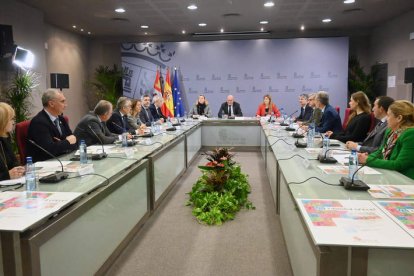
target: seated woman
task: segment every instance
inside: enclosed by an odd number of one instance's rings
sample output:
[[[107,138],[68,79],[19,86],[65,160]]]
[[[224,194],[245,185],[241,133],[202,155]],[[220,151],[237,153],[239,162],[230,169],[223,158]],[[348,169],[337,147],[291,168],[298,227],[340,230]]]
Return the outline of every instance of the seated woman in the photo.
[[[347,122],[346,127],[343,131],[339,132],[335,132],[329,131],[325,133],[330,137],[328,138],[339,140],[343,142],[351,141],[362,142],[366,137],[369,131],[371,124],[371,114],[370,116],[371,109],[370,105],[369,100],[365,93],[361,91],[359,91],[352,94],[349,104],[350,108],[350,113],[349,118]]]
[[[272,101],[271,96],[268,94],[266,94],[263,98],[263,103],[261,103],[258,107],[256,114],[257,117],[261,117],[269,115],[273,115],[277,117],[280,117],[280,112],[276,106]]]
[[[13,129],[15,117],[15,113],[11,106],[5,103],[0,102],[0,180],[15,179],[23,176],[25,171],[25,167],[17,166],[18,162],[14,153],[12,149],[11,138],[9,134]]]
[[[132,99],[131,109],[131,113],[128,117],[128,122],[131,126],[132,127],[138,130],[138,133],[141,134],[145,131],[146,127],[146,125],[142,123],[139,117],[142,107],[141,104],[141,100],[139,99],[134,99],[133,101]]]
[[[195,104],[190,111],[189,115],[203,115],[207,117],[211,117],[211,110],[206,99],[204,95],[200,95],[198,98],[198,100]]]
[[[404,100],[399,100],[391,104],[387,113],[387,120],[388,128],[385,133],[384,140],[381,147],[377,150],[370,154],[364,153],[359,153],[358,158],[360,163],[366,163],[368,166],[398,171],[403,174],[412,179],[414,179],[414,106],[411,102]]]

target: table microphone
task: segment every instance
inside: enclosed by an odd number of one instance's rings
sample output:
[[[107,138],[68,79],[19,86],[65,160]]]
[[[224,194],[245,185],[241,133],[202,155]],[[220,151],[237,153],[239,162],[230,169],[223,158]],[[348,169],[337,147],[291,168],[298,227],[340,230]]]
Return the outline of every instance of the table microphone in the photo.
[[[302,126],[298,128],[292,135],[293,138],[302,138],[306,137],[303,135],[305,134],[309,131],[305,131],[304,134],[300,134],[298,133],[299,129],[303,129],[304,126]]]
[[[125,128],[122,127],[116,123],[112,121],[111,123],[117,127],[123,131],[121,132],[126,132]]]
[[[95,160],[100,159],[102,159],[107,157],[107,153],[105,151],[103,142],[90,125],[88,125],[88,127],[92,132],[96,138],[97,138],[100,143],[102,147],[102,153],[94,154]]]
[[[340,185],[343,185],[345,189],[350,190],[356,190],[365,191],[371,188],[365,183],[361,180],[357,180],[353,178],[355,178],[355,176],[359,170],[368,165],[369,162],[367,162],[361,166],[353,173],[352,178],[346,177],[341,177],[339,181]],[[371,161],[372,161],[378,158],[381,152],[378,152],[376,156],[375,155]]]
[[[33,141],[34,140],[28,139],[29,142],[50,156],[55,159],[60,163],[61,167],[61,171],[56,171],[56,172],[43,177],[39,178],[39,182],[44,183],[57,183],[67,178],[68,178],[68,173],[64,172],[63,165],[60,159]]]
[[[288,126],[290,125],[284,122],[286,121],[284,121],[279,125],[282,126]],[[288,116],[289,119],[292,115],[293,115],[299,111],[297,110],[295,111]]]
[[[318,159],[320,163],[333,164],[337,163],[337,160],[336,159],[332,157],[328,157],[327,154],[330,151],[334,149],[329,148],[331,149],[326,150],[324,154],[319,154],[317,158]]]

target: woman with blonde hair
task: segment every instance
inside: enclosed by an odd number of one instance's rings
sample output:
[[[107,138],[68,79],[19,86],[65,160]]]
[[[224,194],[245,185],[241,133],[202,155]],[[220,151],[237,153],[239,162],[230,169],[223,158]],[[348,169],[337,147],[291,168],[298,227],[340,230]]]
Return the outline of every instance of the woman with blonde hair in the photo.
[[[211,110],[206,99],[204,95],[199,95],[198,99],[195,104],[192,108],[189,114],[190,115],[203,115],[207,117],[211,117]]]
[[[280,112],[276,106],[272,101],[271,97],[269,94],[265,94],[263,98],[263,101],[258,107],[256,114],[257,117],[261,117],[269,115],[273,115],[277,117],[280,117]]]
[[[395,170],[403,174],[412,179],[414,179],[414,106],[411,102],[404,100],[399,100],[391,104],[387,113],[387,120],[388,128],[385,133],[383,143],[380,148],[369,155],[365,153],[358,154],[359,162],[364,163],[371,167]]]
[[[15,113],[11,106],[5,103],[0,102],[0,180],[14,179],[23,176],[25,171],[25,167],[18,166],[18,162],[14,153],[12,149],[10,133],[14,129]]]
[[[345,143],[345,142],[349,141],[362,142],[366,137],[370,129],[371,123],[371,107],[368,98],[364,92],[358,91],[351,95],[349,104],[350,108],[350,114],[344,130],[340,132],[335,132],[329,131],[325,133],[332,139],[336,139]]]

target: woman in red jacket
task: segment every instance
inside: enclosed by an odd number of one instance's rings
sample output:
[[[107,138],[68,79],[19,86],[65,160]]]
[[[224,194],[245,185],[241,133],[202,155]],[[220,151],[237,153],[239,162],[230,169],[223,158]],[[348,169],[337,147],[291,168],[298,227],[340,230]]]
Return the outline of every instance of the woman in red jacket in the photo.
[[[280,117],[280,112],[274,103],[272,102],[271,97],[269,94],[266,94],[263,98],[263,103],[260,104],[256,113],[256,116],[259,117],[270,115],[272,115],[272,114],[277,117]]]

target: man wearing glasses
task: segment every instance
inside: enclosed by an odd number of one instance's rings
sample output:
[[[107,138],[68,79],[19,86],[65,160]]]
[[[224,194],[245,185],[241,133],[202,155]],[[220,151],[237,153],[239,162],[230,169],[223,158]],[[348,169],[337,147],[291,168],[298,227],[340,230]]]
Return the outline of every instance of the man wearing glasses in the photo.
[[[77,139],[72,133],[67,122],[63,116],[63,112],[67,106],[66,99],[63,93],[55,89],[48,89],[42,96],[42,100],[43,110],[41,111],[32,119],[28,130],[28,141],[26,145],[26,156],[31,156],[34,162],[51,159],[52,157],[32,143],[29,140],[33,141],[55,156],[57,156],[74,151],[77,147]]]
[[[106,125],[111,133],[120,134],[127,132],[131,134],[136,134],[136,129],[131,126],[128,121],[129,114],[130,116],[132,103],[130,99],[126,97],[120,97],[117,102],[117,108],[113,111],[112,115],[106,123]]]

